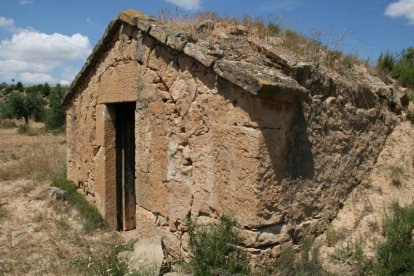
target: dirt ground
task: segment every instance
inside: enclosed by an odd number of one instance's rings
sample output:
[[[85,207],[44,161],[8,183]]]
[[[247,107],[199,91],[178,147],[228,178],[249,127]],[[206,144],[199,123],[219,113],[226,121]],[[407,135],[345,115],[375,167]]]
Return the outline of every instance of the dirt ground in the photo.
[[[79,216],[72,206],[63,201],[54,201],[43,192],[50,186],[53,175],[57,173],[64,168],[65,152],[65,136],[48,134],[41,131],[42,125],[33,122],[32,126],[37,134],[32,136],[17,134],[16,128],[12,129],[0,129],[0,275],[79,275],[76,265],[79,261],[86,258],[91,252],[102,250],[104,246],[118,242],[117,234],[100,230],[89,234],[83,232]]]

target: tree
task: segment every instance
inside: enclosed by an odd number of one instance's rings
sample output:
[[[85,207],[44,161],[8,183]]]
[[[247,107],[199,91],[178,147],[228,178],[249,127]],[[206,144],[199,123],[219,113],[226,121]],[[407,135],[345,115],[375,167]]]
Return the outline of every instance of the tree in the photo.
[[[8,97],[4,107],[3,108],[6,112],[7,116],[10,118],[16,118],[18,119],[23,118],[27,126],[29,123],[29,118],[32,116],[40,116],[44,111],[44,103],[42,98],[41,98],[39,93],[34,92],[26,94],[27,95],[16,92],[11,92]]]
[[[51,91],[51,89],[48,83],[46,82],[41,89],[42,93],[44,97],[48,97]],[[40,88],[39,85],[38,87]]]
[[[15,86],[15,90],[17,90],[23,92],[24,91],[24,87],[22,83],[19,81]]]
[[[57,129],[62,127],[65,123],[65,111],[63,106],[62,105],[62,101],[65,94],[66,90],[65,88],[58,84],[56,87],[51,90],[49,97],[49,102],[50,108],[47,110],[45,123],[46,125],[46,129]]]

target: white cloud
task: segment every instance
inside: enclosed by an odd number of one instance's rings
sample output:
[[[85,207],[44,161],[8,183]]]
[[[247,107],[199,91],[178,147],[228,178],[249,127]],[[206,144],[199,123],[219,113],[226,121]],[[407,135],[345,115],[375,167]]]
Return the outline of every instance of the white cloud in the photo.
[[[61,80],[59,83],[62,85],[69,86],[70,84],[71,83],[67,80]]]
[[[395,17],[404,17],[408,19],[410,24],[414,24],[414,0],[400,0],[398,1],[390,4],[386,7],[385,14],[386,16]]]
[[[186,9],[191,10],[199,8],[201,4],[201,0],[166,0],[166,1],[174,4],[178,6],[179,7]]]
[[[35,84],[48,82],[49,83],[54,83],[56,82],[54,78],[51,75],[43,73],[31,73],[27,72],[19,75],[18,80],[26,84]]]
[[[14,23],[14,20],[10,18],[1,17],[0,15],[0,28],[3,28],[8,29],[12,27],[13,27]]]
[[[21,0],[20,3],[21,6],[28,5],[29,4],[33,4],[35,2],[31,0]]]
[[[0,41],[0,77],[4,80],[8,81],[12,78],[19,78],[20,81],[29,83],[48,82],[55,81],[51,75],[55,69],[63,69],[65,73],[63,77],[66,81],[73,79],[74,74],[77,70],[70,67],[73,62],[86,59],[91,51],[91,45],[87,36],[84,36],[78,33],[70,36],[57,33],[49,34],[42,33],[31,29],[23,29],[15,28],[13,19],[9,19],[0,17],[0,25],[12,32],[12,38]]]
[[[11,59],[20,60],[28,62],[36,62],[59,63],[72,60],[83,59],[89,55],[91,47],[88,37],[77,34],[71,36],[67,36],[56,33],[49,35],[35,31],[25,30],[12,35],[12,40],[4,40],[0,42],[0,58],[5,59]]]

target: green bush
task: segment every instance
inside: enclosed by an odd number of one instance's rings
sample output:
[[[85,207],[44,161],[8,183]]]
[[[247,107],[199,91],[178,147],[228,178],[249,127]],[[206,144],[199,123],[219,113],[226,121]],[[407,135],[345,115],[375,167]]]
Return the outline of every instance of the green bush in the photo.
[[[386,241],[378,247],[376,264],[374,266],[374,272],[378,275],[414,275],[414,245],[412,237],[412,233],[414,229],[414,205],[404,208],[400,207],[398,203],[394,203],[392,206],[392,216],[385,221],[384,230]]]
[[[106,227],[106,223],[95,206],[94,206],[86,200],[84,196],[78,193],[75,184],[64,177],[64,175],[60,175],[55,177],[53,181],[53,186],[60,188],[66,191],[66,197],[69,202],[78,210],[82,218],[83,222],[83,227],[84,231],[89,232],[101,228],[101,229]]]
[[[241,248],[241,239],[235,229],[236,221],[226,216],[222,216],[219,225],[198,226],[192,221],[189,222],[190,245],[193,255],[190,262],[194,275],[200,276],[215,275],[249,275],[250,271],[249,260],[246,253]]]

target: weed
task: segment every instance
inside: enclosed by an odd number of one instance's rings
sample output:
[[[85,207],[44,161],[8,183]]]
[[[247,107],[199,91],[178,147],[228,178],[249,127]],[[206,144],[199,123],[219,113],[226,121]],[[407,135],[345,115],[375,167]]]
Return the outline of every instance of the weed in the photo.
[[[387,51],[386,53],[381,53],[378,59],[376,68],[378,72],[383,72],[386,74],[390,73],[393,69],[395,65],[396,61],[395,57],[394,56],[391,52]]]
[[[8,211],[3,204],[0,204],[0,221],[4,220],[8,215]]]
[[[275,23],[271,22],[269,22],[267,27],[269,31],[270,31],[272,35],[276,35],[280,33],[281,31],[281,29],[279,25]]]
[[[334,246],[337,242],[345,238],[346,234],[344,230],[342,229],[336,229],[333,227],[331,227],[327,229],[326,234],[326,242],[329,247],[330,247]]]
[[[404,169],[403,167],[396,165],[394,165],[390,167],[391,173],[392,182],[391,182],[393,186],[399,188],[401,187],[403,183],[403,179],[405,174]]]
[[[305,237],[301,245],[301,253],[299,258],[295,262],[295,253],[292,245],[282,246],[281,255],[278,261],[278,266],[277,268],[281,276],[282,275],[301,275],[305,276],[324,275],[324,270],[323,270],[321,262],[319,258],[320,250],[319,246],[314,245],[313,240]]]
[[[21,187],[21,192],[26,195],[27,194],[31,192],[35,187],[34,183],[31,181],[27,183]]]
[[[152,275],[144,272],[130,271],[126,262],[122,258],[118,258],[118,253],[131,249],[132,243],[120,244],[118,239],[110,239],[106,241],[102,241],[98,249],[94,250],[88,247],[86,254],[80,257],[72,259],[71,262],[72,266],[82,275],[92,275],[90,276],[99,275],[105,276],[142,275]]]
[[[28,132],[29,126],[26,124],[22,124],[21,126],[20,124],[17,130],[17,133],[22,134],[26,134]]]
[[[84,196],[78,193],[74,184],[74,183],[68,180],[63,176],[57,176],[53,181],[53,186],[58,187],[66,191],[66,195],[67,199],[79,212],[83,220],[83,227],[84,231],[89,232],[99,228],[105,228],[106,224],[104,220],[98,211],[97,208],[87,201]]]
[[[371,230],[371,231],[375,232],[379,232],[380,231],[380,227],[378,222],[376,221],[370,221],[369,220],[368,225]]]
[[[407,112],[407,119],[412,123],[414,123],[414,109],[409,109]]]
[[[195,275],[231,275],[235,274],[244,275],[249,275],[250,271],[249,261],[246,253],[241,248],[241,239],[235,230],[236,221],[226,216],[223,216],[218,225],[199,226],[193,221],[189,221],[189,227],[190,245],[193,255],[190,264]]]
[[[414,245],[412,237],[412,232],[414,229],[414,205],[403,208],[397,203],[394,203],[391,207],[392,215],[385,220],[384,227],[384,231],[386,239],[384,243],[378,246],[376,263],[374,267],[375,272],[379,275],[412,275],[414,272]]]

